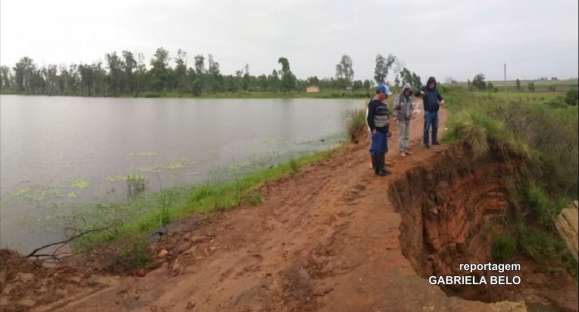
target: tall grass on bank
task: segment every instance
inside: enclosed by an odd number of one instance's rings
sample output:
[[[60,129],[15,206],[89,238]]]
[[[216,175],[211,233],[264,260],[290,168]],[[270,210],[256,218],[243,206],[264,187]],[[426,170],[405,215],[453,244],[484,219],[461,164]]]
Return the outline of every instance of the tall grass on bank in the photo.
[[[475,147],[482,151],[487,148],[486,143],[490,140],[506,146],[510,149],[526,156],[531,163],[534,178],[550,193],[571,198],[577,198],[578,152],[578,111],[577,106],[565,105],[564,98],[556,94],[549,95],[509,94],[502,93],[496,94],[473,93],[456,91],[446,96],[450,113],[448,129],[445,139],[448,142],[463,140],[471,141]]]
[[[359,139],[367,130],[366,117],[366,113],[364,109],[353,109],[345,112],[345,120],[346,128],[350,142],[357,143]]]
[[[122,272],[139,267],[148,262],[150,255],[147,248],[151,235],[168,224],[182,218],[195,214],[206,214],[233,208],[243,204],[256,205],[261,203],[261,195],[259,189],[264,183],[297,173],[304,166],[315,163],[328,158],[334,152],[331,150],[304,156],[264,169],[259,169],[232,180],[198,185],[175,187],[154,193],[144,193],[127,202],[103,204],[98,204],[88,209],[84,209],[75,216],[71,217],[69,227],[76,228],[79,233],[90,229],[104,229],[104,230],[87,235],[76,241],[74,247],[79,252],[87,254],[96,249],[110,259],[107,270]]]
[[[507,260],[517,252],[525,255],[547,268],[564,267],[577,278],[577,263],[570,255],[556,231],[554,220],[564,206],[577,197],[578,156],[578,106],[568,104],[564,97],[559,94],[481,93],[473,93],[456,90],[446,95],[449,117],[448,130],[444,139],[448,142],[467,142],[475,154],[482,155],[489,151],[496,157],[501,157],[507,161],[514,156],[527,167],[528,182],[514,187],[514,200],[525,209],[516,213],[509,221],[510,225],[507,233],[496,236],[492,246],[491,255],[497,260]]]

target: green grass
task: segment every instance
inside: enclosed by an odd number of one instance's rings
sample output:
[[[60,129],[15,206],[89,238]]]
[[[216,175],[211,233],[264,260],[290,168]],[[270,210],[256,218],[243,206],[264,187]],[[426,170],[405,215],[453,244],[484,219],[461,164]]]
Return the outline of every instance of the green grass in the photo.
[[[489,147],[487,143],[491,142],[501,151],[517,154],[520,158],[527,158],[532,165],[535,176],[550,194],[562,194],[567,197],[577,198],[578,150],[578,106],[566,104],[563,94],[559,93],[540,94],[536,93],[485,93],[454,90],[446,95],[447,106],[450,113],[447,132],[443,140],[449,143],[464,140],[470,143],[475,151],[483,154]]]
[[[365,109],[353,109],[345,112],[345,117],[346,127],[349,138],[351,142],[357,142],[360,136],[365,132],[367,128],[366,119]]]
[[[520,80],[520,90],[517,90],[516,85],[516,80],[511,80],[505,81],[501,80],[493,81],[488,81],[500,92],[498,93],[505,92],[509,93],[514,92],[525,92],[532,93],[528,88],[530,82],[534,83],[535,88],[535,92],[563,92],[578,87],[579,83],[578,79],[565,79],[563,80]],[[467,88],[467,82],[459,82],[455,84],[449,86],[456,87]]]
[[[115,269],[140,267],[145,263],[147,258],[143,250],[149,235],[156,230],[170,223],[193,214],[208,214],[237,207],[243,204],[256,205],[260,204],[262,200],[259,188],[266,183],[297,173],[301,168],[328,158],[334,151],[324,151],[304,156],[267,168],[259,169],[232,180],[198,185],[175,187],[155,193],[145,193],[128,202],[122,203],[98,204],[82,211],[72,217],[71,221],[79,232],[97,228],[105,228],[104,230],[84,236],[75,242],[74,246],[79,252],[87,253],[96,248],[114,246]]]
[[[494,238],[491,248],[491,256],[494,261],[503,261],[511,259],[514,255],[516,250],[516,241],[514,237],[510,235],[506,234],[501,234]]]

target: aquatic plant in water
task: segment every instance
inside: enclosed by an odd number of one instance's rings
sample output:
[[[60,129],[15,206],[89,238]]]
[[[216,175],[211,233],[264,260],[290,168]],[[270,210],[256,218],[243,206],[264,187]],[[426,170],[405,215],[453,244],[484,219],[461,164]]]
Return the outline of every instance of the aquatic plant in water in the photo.
[[[78,189],[83,189],[88,188],[89,184],[90,183],[86,180],[81,178],[77,179],[76,179],[71,182],[70,187]]]
[[[127,194],[129,199],[132,199],[145,192],[146,180],[145,176],[141,175],[135,175],[137,174],[133,175],[128,175],[126,180],[127,182],[127,186],[128,190]]]

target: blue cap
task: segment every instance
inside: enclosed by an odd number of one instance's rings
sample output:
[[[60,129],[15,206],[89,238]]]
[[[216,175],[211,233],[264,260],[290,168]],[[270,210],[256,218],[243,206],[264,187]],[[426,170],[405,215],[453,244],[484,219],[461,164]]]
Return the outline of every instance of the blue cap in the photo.
[[[386,95],[390,95],[391,94],[389,88],[386,84],[381,83],[381,84],[377,85],[375,89],[377,93],[382,93]]]

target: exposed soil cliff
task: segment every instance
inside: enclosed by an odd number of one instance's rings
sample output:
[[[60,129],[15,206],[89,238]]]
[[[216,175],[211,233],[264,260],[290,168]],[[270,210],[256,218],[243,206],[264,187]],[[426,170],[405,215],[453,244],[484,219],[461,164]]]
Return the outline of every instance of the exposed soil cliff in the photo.
[[[423,277],[453,275],[472,275],[479,278],[483,276],[488,280],[491,275],[499,275],[497,271],[467,272],[460,269],[460,264],[498,262],[491,259],[491,247],[495,234],[506,232],[515,214],[526,209],[517,202],[517,188],[526,184],[525,163],[520,157],[513,153],[492,148],[488,152],[478,157],[468,145],[455,145],[447,150],[430,164],[409,170],[403,177],[391,185],[389,192],[401,214],[400,240],[403,254],[410,260],[414,269]],[[554,306],[566,310],[577,310],[577,287],[574,279],[565,272],[546,273],[531,261],[520,255],[504,263],[520,263],[523,270],[499,273],[508,277],[521,276],[521,285],[485,285],[467,286],[443,285],[443,289],[449,294],[473,300],[481,300],[489,302],[505,300],[524,300],[529,304],[539,306]]]

